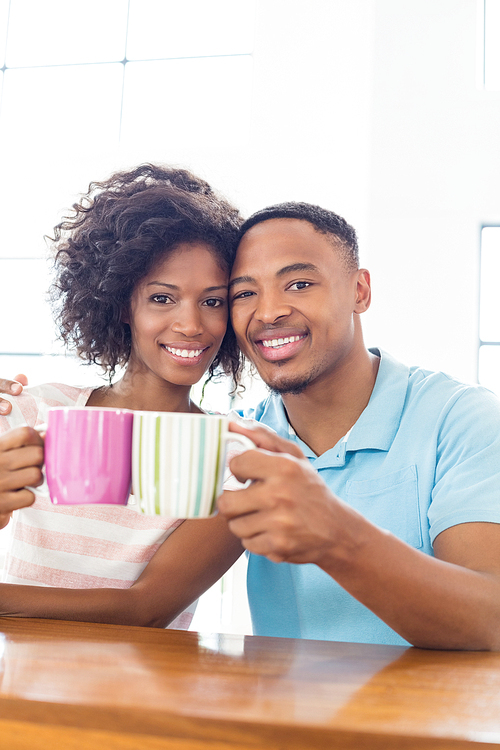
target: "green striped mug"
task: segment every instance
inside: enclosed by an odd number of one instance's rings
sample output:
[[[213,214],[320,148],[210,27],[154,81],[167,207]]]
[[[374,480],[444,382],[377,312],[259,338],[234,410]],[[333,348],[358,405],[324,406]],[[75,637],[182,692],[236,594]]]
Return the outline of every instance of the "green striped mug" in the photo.
[[[240,442],[246,450],[255,448],[253,442],[244,436],[228,431],[228,417],[221,415],[187,414],[188,413],[136,411],[134,415],[132,450],[132,483],[134,496],[142,512],[151,515],[160,515],[175,518],[188,518],[207,517],[215,513],[217,497],[221,494],[224,475],[227,442]]]

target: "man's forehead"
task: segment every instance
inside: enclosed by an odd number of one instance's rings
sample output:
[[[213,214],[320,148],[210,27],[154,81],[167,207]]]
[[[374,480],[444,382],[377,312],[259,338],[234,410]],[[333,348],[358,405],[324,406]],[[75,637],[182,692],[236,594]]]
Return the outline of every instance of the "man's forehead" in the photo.
[[[260,241],[264,242],[268,239],[275,239],[281,236],[284,238],[296,238],[312,236],[318,233],[315,227],[307,220],[294,218],[272,218],[258,223],[249,228],[240,241],[240,245],[244,246],[249,242]]]
[[[314,257],[319,257],[326,252],[331,253],[332,247],[332,239],[319,231],[309,222],[305,220],[292,218],[273,218],[259,223],[251,227],[245,234],[241,240],[237,250],[232,276],[239,275],[242,269],[245,274],[251,274],[256,268],[261,270],[272,265],[276,269],[283,265],[302,263],[315,263]]]

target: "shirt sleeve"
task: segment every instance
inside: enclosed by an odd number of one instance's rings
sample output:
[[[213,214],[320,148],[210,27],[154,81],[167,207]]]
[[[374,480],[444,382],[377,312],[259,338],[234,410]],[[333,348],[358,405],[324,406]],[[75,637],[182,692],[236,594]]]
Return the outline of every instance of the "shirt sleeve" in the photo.
[[[16,397],[12,397],[2,394],[2,398],[8,401],[12,406],[12,410],[9,415],[0,417],[0,435],[16,427],[27,424],[32,427],[36,424],[38,413],[38,407],[35,399],[29,394],[25,392]]]
[[[435,482],[428,514],[431,542],[446,528],[463,523],[474,522],[500,523],[500,402],[495,395],[483,388],[471,386],[465,389],[460,396],[444,414],[437,438],[437,457]]]

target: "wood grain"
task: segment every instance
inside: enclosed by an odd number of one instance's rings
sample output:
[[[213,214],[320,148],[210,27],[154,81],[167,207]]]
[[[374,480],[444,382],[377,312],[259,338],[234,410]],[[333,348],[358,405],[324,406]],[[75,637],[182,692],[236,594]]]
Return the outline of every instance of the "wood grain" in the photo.
[[[0,618],[0,748],[47,748],[57,742],[63,748],[132,748],[180,750],[264,748],[384,748],[413,749],[491,748],[500,746],[500,654],[427,651],[410,648],[257,637],[201,634],[143,628],[43,620]]]

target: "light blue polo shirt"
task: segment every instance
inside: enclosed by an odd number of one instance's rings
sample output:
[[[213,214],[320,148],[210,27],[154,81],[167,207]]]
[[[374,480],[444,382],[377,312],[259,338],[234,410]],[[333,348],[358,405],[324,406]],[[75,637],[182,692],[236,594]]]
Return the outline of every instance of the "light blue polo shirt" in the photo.
[[[370,350],[381,357],[379,371],[369,403],[347,436],[318,458],[294,433],[288,422],[281,397],[271,396],[245,415],[261,422],[298,444],[322,478],[335,494],[371,521],[422,552],[432,555],[432,542],[439,533],[454,525],[466,522],[500,522],[500,402],[495,395],[480,386],[466,385],[444,374],[403,365],[384,352]],[[248,571],[248,593],[254,633],[261,635],[403,645],[408,643],[315,565],[276,564],[251,553]]]

